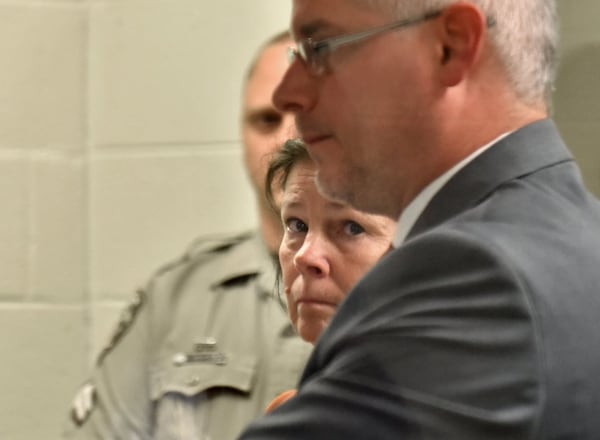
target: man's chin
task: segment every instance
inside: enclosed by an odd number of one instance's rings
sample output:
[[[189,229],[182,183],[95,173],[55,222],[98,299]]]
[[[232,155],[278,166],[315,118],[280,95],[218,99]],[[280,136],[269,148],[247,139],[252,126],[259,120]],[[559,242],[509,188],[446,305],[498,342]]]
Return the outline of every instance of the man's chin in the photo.
[[[316,186],[318,190],[321,195],[328,199],[344,203],[350,203],[351,199],[350,195],[348,191],[344,191],[339,188],[340,182],[338,181],[327,179],[321,172],[317,172],[316,181]]]
[[[397,217],[395,214],[388,211],[389,206],[383,203],[385,201],[380,197],[374,197],[362,191],[357,192],[353,191],[349,182],[344,185],[343,181],[334,178],[330,179],[318,172],[316,179],[316,186],[320,194],[327,199],[346,204],[354,208],[368,213],[387,216],[393,218]]]

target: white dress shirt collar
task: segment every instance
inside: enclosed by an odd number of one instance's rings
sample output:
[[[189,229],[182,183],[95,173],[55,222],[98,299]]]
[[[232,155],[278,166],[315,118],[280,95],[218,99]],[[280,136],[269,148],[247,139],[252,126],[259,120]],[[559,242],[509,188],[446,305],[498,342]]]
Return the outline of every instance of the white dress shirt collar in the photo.
[[[409,204],[402,213],[399,219],[395,236],[393,240],[393,247],[396,248],[402,244],[419,217],[437,192],[458,172],[478,156],[502,139],[511,133],[507,132],[494,139],[489,143],[479,148],[433,181],[422,190]]]

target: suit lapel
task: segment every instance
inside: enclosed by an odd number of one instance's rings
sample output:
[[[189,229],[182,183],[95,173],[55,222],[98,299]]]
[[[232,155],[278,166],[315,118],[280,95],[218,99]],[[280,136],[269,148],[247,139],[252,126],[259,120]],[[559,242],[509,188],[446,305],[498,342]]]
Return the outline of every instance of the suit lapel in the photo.
[[[407,240],[442,223],[485,199],[498,187],[506,182],[558,163],[573,160],[551,120],[546,119],[528,125],[511,134],[483,153],[456,174],[434,197],[421,215],[408,235]]]

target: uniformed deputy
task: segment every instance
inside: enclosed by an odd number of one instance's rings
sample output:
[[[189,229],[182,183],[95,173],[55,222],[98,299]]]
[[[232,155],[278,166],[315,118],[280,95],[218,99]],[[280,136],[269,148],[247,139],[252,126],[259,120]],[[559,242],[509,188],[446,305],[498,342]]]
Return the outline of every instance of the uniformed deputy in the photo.
[[[271,95],[287,66],[283,54],[291,39],[286,32],[275,37],[264,45],[249,70],[244,93],[242,130],[245,163],[256,194],[261,230],[229,237],[204,238],[195,243],[183,257],[159,270],[125,310],[123,316],[108,345],[100,355],[91,379],[82,386],[73,403],[70,413],[67,437],[77,439],[208,439],[215,440],[235,438],[247,423],[263,412],[269,401],[280,392],[295,386],[311,347],[294,334],[285,310],[272,293],[275,284],[274,255],[279,244],[282,226],[264,198],[265,157],[294,132],[292,116],[272,108]]]

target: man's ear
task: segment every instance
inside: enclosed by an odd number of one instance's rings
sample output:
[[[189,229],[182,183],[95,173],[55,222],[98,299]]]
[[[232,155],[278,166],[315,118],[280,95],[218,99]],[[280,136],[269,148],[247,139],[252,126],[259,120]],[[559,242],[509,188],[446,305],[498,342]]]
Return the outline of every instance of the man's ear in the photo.
[[[438,28],[439,36],[439,77],[443,85],[447,87],[452,87],[460,83],[478,60],[483,44],[483,40],[486,29],[486,18],[477,7],[468,3],[459,2],[448,6],[440,15]]]

